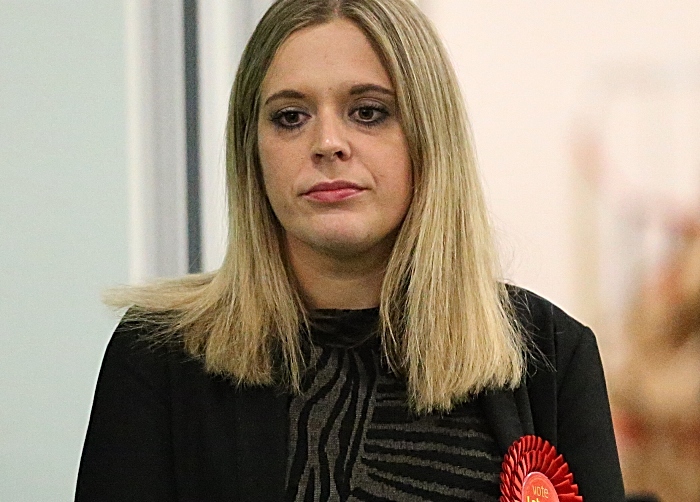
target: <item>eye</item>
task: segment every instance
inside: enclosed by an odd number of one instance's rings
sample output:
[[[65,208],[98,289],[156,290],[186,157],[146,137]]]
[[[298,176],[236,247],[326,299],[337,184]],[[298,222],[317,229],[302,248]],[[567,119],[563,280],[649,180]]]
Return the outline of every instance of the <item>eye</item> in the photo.
[[[290,130],[300,127],[305,123],[307,116],[304,112],[296,109],[282,109],[272,114],[270,120],[278,127]]]
[[[389,114],[388,110],[384,106],[373,104],[371,105],[365,105],[357,107],[352,111],[351,116],[359,123],[366,126],[374,126],[379,124],[387,118]]]

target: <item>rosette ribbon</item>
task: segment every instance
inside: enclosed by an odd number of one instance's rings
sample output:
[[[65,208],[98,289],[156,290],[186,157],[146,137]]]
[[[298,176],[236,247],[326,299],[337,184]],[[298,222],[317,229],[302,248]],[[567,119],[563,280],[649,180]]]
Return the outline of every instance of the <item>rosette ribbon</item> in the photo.
[[[583,502],[583,498],[578,493],[578,486],[574,483],[573,474],[569,471],[569,467],[562,455],[557,455],[556,449],[547,440],[533,435],[528,435],[520,438],[511,445],[503,461],[501,476],[501,491],[500,502]]]

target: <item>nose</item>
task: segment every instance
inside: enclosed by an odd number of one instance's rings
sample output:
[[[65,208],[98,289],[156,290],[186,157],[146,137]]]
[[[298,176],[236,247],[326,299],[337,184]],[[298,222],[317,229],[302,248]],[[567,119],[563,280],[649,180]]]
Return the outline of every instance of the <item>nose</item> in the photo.
[[[315,161],[347,160],[350,156],[351,152],[342,118],[338,117],[333,113],[324,113],[317,116],[315,136],[312,151]]]

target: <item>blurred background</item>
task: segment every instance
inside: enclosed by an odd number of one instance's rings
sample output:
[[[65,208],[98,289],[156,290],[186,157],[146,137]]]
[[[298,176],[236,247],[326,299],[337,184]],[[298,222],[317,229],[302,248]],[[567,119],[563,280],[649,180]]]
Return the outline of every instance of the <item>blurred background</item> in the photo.
[[[546,297],[595,329],[604,361],[628,492],[654,492],[664,501],[700,501],[700,3],[696,0],[532,0],[419,0],[419,5],[433,19],[453,58],[469,110],[484,182],[507,278]],[[218,267],[225,237],[222,163],[227,96],[244,42],[270,2],[266,0],[0,0],[0,297],[0,501],[70,501],[102,352],[118,319],[99,303],[100,292],[109,286]]]

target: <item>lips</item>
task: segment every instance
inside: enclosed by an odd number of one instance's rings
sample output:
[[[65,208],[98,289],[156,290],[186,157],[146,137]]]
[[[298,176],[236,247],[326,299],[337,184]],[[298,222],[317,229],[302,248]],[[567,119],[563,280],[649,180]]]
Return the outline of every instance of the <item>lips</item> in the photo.
[[[353,196],[363,191],[364,188],[354,183],[341,180],[336,181],[322,182],[317,184],[303,194],[305,198],[320,202],[337,202]]]

